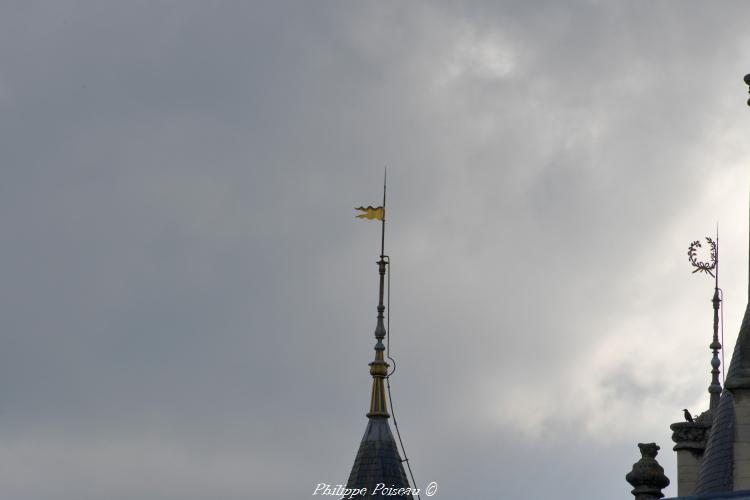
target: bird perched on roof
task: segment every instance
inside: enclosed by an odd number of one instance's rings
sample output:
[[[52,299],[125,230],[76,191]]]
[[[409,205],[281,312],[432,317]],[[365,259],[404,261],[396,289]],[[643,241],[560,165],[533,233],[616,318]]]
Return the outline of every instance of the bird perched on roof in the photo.
[[[686,409],[683,410],[684,413],[684,417],[686,421],[691,423],[694,422],[693,418],[689,411]]]

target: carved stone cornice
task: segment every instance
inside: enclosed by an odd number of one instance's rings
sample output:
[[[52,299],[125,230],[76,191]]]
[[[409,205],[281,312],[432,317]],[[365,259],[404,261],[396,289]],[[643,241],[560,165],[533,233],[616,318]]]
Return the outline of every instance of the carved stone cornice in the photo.
[[[672,450],[676,451],[687,449],[697,454],[702,454],[705,448],[710,432],[711,424],[704,422],[678,422],[670,425],[670,429],[673,430],[672,439],[676,444]]]

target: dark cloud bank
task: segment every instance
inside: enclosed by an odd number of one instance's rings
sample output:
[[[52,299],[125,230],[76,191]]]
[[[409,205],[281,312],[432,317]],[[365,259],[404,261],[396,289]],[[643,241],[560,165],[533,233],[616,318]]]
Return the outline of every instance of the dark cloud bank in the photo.
[[[722,220],[728,336],[736,334],[746,283],[748,119],[742,77],[749,69],[748,7],[743,2],[450,2],[7,2],[0,7],[0,229],[0,317],[0,480],[3,499],[30,500],[307,498],[318,482],[345,482],[365,421],[376,297],[377,226],[354,220],[352,206],[377,202],[383,165],[390,167],[388,251],[393,259],[392,348],[400,361],[393,394],[418,482],[438,481],[442,498],[507,499],[631,499],[624,475],[637,458],[636,442],[656,440],[662,447],[662,463],[675,480],[668,426],[684,407],[707,405],[709,290],[687,272],[684,247]]]

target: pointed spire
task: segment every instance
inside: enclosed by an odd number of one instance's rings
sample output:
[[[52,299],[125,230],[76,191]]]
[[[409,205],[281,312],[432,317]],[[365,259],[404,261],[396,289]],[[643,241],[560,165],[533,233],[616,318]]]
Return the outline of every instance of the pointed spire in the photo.
[[[725,387],[730,390],[743,389],[750,389],[750,307],[747,307],[745,313],[732,357],[725,382]]]
[[[404,468],[394,437],[390,430],[385,381],[389,374],[388,370],[390,365],[384,360],[386,348],[383,341],[386,337],[384,294],[386,269],[390,262],[384,252],[386,186],[384,178],[382,217],[374,217],[382,221],[381,242],[381,255],[378,261],[379,283],[379,297],[377,309],[377,322],[375,330],[375,359],[369,363],[372,385],[368,423],[347,482],[347,488],[366,491],[362,500],[380,498],[377,488],[384,485],[394,491],[400,491],[404,493],[391,497],[395,500],[414,500]]]
[[[749,258],[748,262],[749,266],[748,287],[748,302],[736,344],[731,359],[725,382],[725,388],[732,390],[741,389],[750,389],[750,242],[749,240],[748,254]]]

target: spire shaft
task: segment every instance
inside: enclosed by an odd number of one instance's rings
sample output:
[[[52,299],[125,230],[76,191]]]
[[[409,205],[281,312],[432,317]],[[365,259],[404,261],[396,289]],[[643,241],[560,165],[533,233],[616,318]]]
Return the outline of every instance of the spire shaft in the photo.
[[[380,417],[389,418],[386,401],[386,396],[384,384],[384,380],[387,376],[389,365],[384,359],[384,355],[385,347],[383,343],[386,333],[384,322],[384,313],[385,307],[383,303],[384,278],[386,270],[386,262],[383,255],[378,261],[380,286],[378,312],[375,333],[376,343],[374,348],[375,352],[375,359],[369,364],[370,368],[370,373],[373,379],[371,395],[370,410],[367,415],[369,417]]]
[[[710,248],[710,259],[707,261],[698,261],[696,257],[698,248],[702,247],[699,239],[691,243],[688,249],[688,257],[691,264],[695,269],[692,273],[703,272],[713,277],[715,283],[713,296],[711,300],[713,309],[713,332],[712,341],[709,346],[713,354],[711,361],[711,382],[708,388],[710,395],[710,409],[713,410],[718,406],[722,389],[719,379],[719,367],[721,364],[719,357],[719,353],[722,348],[718,335],[719,327],[719,313],[721,305],[721,297],[718,279],[719,273],[719,244],[718,223],[717,221],[715,241],[708,237],[704,238]]]
[[[715,291],[712,299],[713,311],[713,335],[712,342],[709,347],[712,351],[711,368],[712,379],[708,390],[710,394],[710,410],[713,412],[718,405],[722,389],[719,379],[720,369],[719,371],[720,363],[719,352],[722,348],[718,335],[719,325],[719,312],[721,305],[718,282],[719,272],[719,244],[718,221],[717,223],[716,230],[714,278],[715,276]]]
[[[719,353],[722,347],[718,337],[719,313],[721,300],[719,296],[719,290],[717,286],[712,300],[714,313],[713,322],[713,338],[710,347],[713,353],[711,361],[712,371],[711,369],[712,378],[711,383],[708,389],[710,396],[710,409],[714,410],[718,405],[722,388],[719,379],[720,370],[719,369],[720,364]]]
[[[387,169],[384,168],[384,176],[383,199],[383,217],[382,221],[381,244],[381,257],[385,256],[384,255],[384,239],[385,231],[386,209],[386,185]],[[382,283],[381,285],[381,292],[382,290]],[[381,295],[382,298],[382,292]]]
[[[370,410],[366,416],[370,417],[390,418],[387,407],[384,380],[387,376],[389,365],[384,359],[385,348],[383,341],[387,333],[384,324],[384,285],[387,261],[385,259],[384,248],[386,197],[386,178],[384,172],[383,207],[383,216],[381,234],[381,254],[378,262],[379,282],[379,300],[377,308],[377,322],[375,332],[376,343],[374,348],[375,352],[375,359],[370,364],[370,373],[373,379],[371,395]]]
[[[716,257],[715,276],[715,288],[717,288],[718,290],[719,276],[719,264],[718,260],[719,246],[719,224],[717,220],[716,227],[716,251],[717,259]]]

